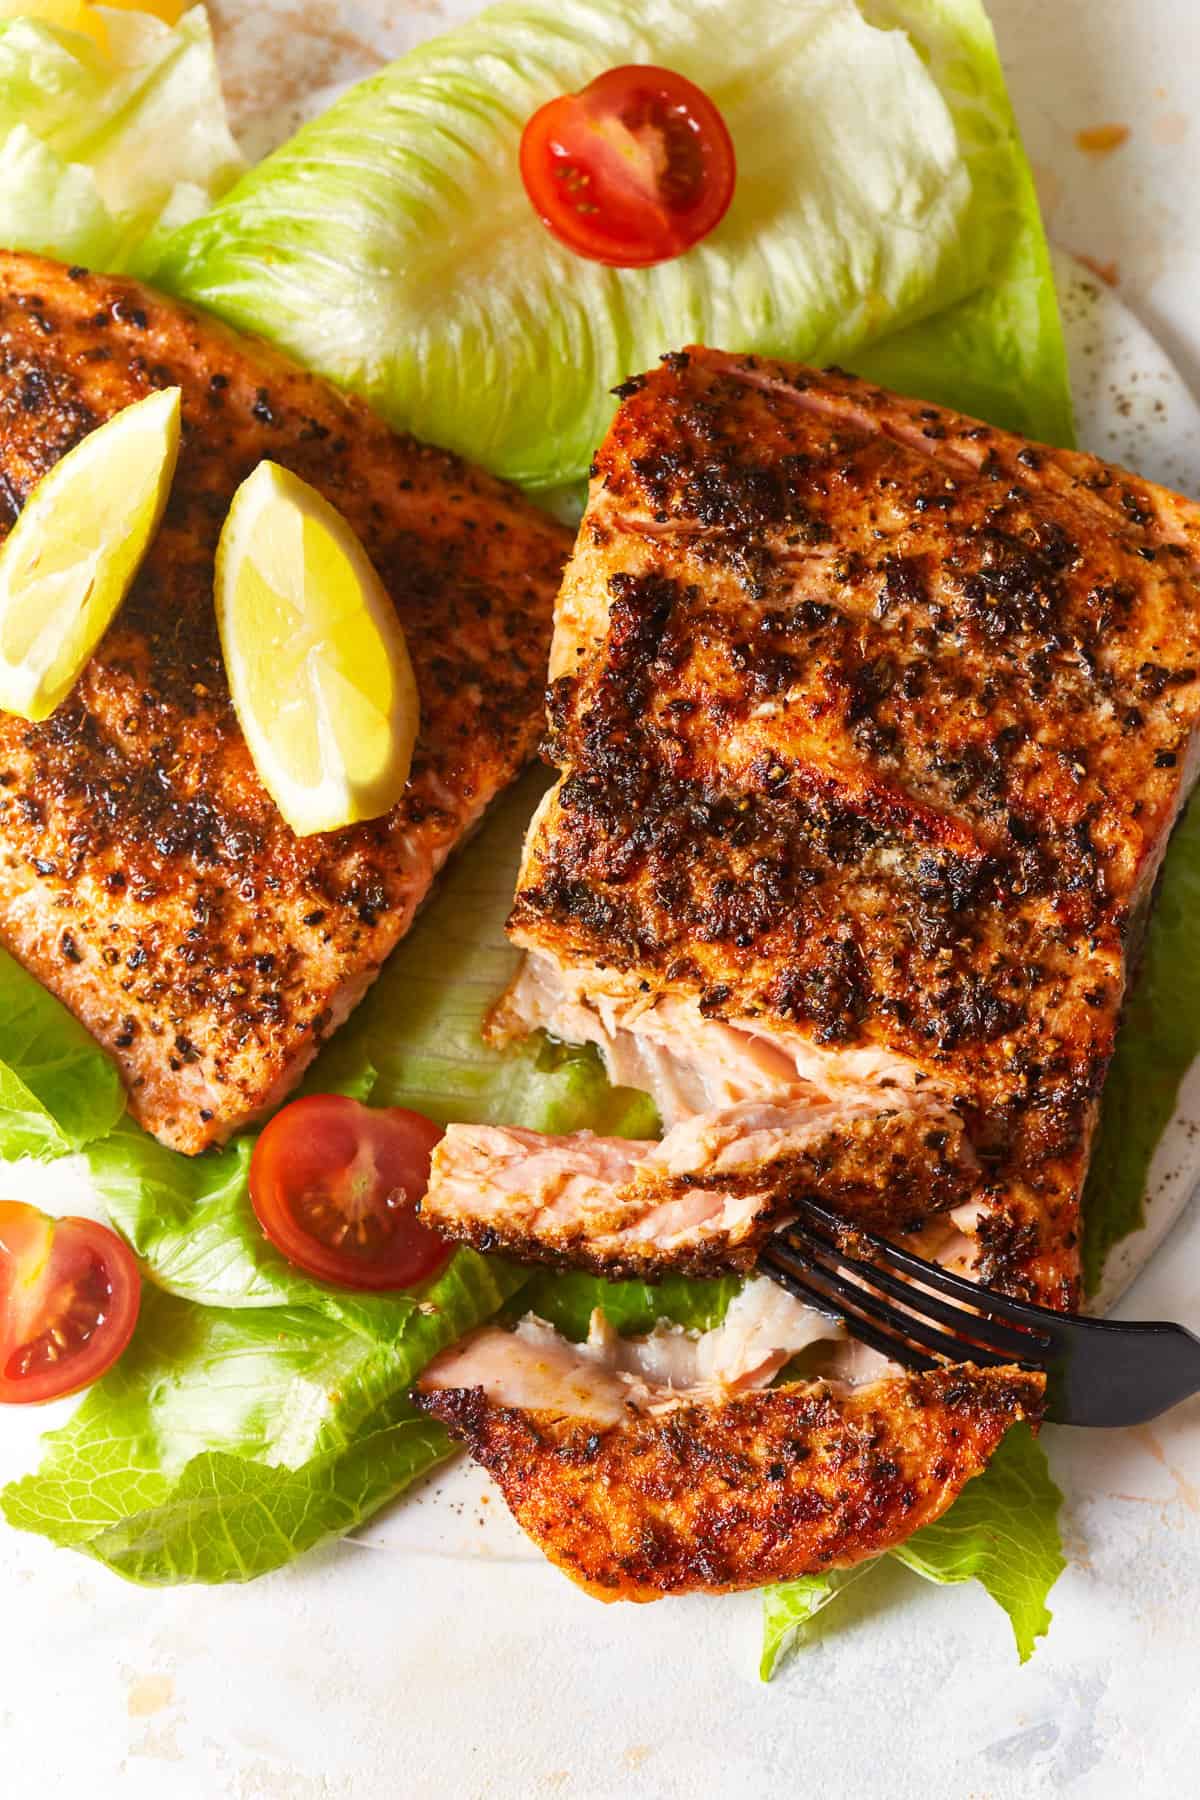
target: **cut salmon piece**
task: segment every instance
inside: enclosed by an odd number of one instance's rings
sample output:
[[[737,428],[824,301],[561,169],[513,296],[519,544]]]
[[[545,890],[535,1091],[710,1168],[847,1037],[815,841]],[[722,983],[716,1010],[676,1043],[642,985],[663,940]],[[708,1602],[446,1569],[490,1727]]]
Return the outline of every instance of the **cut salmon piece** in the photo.
[[[700,1276],[752,1268],[764,1236],[781,1224],[805,1195],[821,1199],[858,1223],[894,1233],[921,1230],[933,1213],[948,1212],[970,1199],[979,1174],[957,1115],[934,1101],[891,1107],[877,1095],[833,1103],[798,1089],[782,1089],[773,1101],[753,1100],[697,1114],[674,1125],[658,1143],[579,1134],[557,1137],[511,1128],[452,1123],[434,1153],[430,1186],[421,1204],[423,1214],[442,1234],[528,1259],[586,1268],[611,1278],[650,1278],[677,1271]]]
[[[554,596],[570,535],[510,489],[445,453],[392,433],[368,411],[273,352],[133,283],[0,252],[0,536],[8,529],[38,479],[90,429],[157,387],[182,389],[184,442],[166,518],[124,605],[68,700],[41,726],[0,715],[0,941],[64,1001],[119,1063],[137,1119],[169,1146],[195,1153],[268,1110],[285,1096],[321,1044],[354,1007],[407,927],[446,857],[528,758],[537,738]],[[359,535],[401,619],[417,677],[422,725],[405,796],[389,814],[369,823],[300,840],[287,827],[261,784],[233,715],[211,597],[216,542],[234,490],[267,457],[314,485]]]
[[[551,659],[550,752],[561,773],[531,825],[509,931],[532,958],[493,1022],[500,1039],[537,1027],[598,1045],[614,1077],[650,1086],[669,1126],[748,1101],[773,1103],[795,1085],[843,1104],[872,1089],[881,1111],[948,1107],[975,1166],[972,1195],[952,1212],[973,1238],[975,1273],[1013,1295],[1064,1308],[1079,1300],[1080,1190],[1131,961],[1170,831],[1197,772],[1200,713],[1200,506],[1084,454],[1038,446],[950,411],[886,393],[852,377],[694,348],[631,380],[596,462],[586,511],[559,598]],[[853,1135],[820,1174],[763,1163],[775,1205],[844,1188],[838,1160],[861,1149]],[[545,1155],[529,1145],[532,1175],[526,1219],[538,1218]],[[521,1175],[506,1150],[503,1185],[515,1191]],[[925,1221],[931,1230],[942,1190],[933,1183]]]
[[[528,1319],[512,1333],[488,1327],[442,1354],[422,1375],[414,1399],[458,1436],[497,1481],[517,1521],[553,1562],[600,1599],[646,1601],[695,1590],[726,1591],[843,1567],[882,1552],[943,1513],[1018,1418],[1040,1419],[1045,1378],[1023,1370],[962,1367],[865,1381],[792,1380],[769,1386],[793,1354],[840,1331],[840,1326],[756,1280],[735,1301],[721,1328],[699,1337],[664,1328],[641,1341],[620,1340],[597,1318],[585,1345],[570,1344],[539,1319]]]

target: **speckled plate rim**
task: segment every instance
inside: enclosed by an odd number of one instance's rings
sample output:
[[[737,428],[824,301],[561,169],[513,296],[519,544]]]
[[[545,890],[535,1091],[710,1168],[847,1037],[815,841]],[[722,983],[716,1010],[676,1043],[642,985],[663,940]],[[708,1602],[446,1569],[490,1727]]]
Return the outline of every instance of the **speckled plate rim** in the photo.
[[[1070,255],[1054,251],[1055,276],[1061,302],[1075,402],[1078,438],[1082,447],[1174,489],[1194,494],[1200,486],[1200,406],[1174,363],[1152,335],[1099,277]],[[1148,1175],[1144,1226],[1112,1247],[1099,1288],[1087,1308],[1101,1314],[1114,1306],[1178,1221],[1200,1182],[1200,1061],[1196,1061],[1182,1083],[1175,1111],[1156,1149]]]

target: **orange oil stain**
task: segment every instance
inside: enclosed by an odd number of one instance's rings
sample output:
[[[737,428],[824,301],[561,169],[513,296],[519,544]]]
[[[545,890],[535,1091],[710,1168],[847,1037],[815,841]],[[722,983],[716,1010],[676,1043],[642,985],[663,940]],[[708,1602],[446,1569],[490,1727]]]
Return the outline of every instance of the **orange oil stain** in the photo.
[[[1182,144],[1188,133],[1190,122],[1188,115],[1180,112],[1167,112],[1155,118],[1151,125],[1151,139],[1157,146],[1172,147]]]
[[[1110,287],[1115,287],[1119,280],[1119,266],[1115,260],[1102,262],[1082,252],[1076,252],[1076,258],[1105,284]]]
[[[152,1716],[170,1704],[173,1697],[173,1682],[170,1676],[159,1674],[151,1674],[134,1679],[130,1686],[127,1698],[127,1712],[131,1718],[144,1718]]]
[[[1178,1500],[1192,1513],[1200,1513],[1200,1490],[1178,1469],[1169,1464],[1163,1447],[1152,1431],[1144,1426],[1133,1429],[1132,1435],[1160,1465],[1164,1467],[1176,1486]]]
[[[1075,145],[1083,152],[1094,155],[1108,155],[1123,146],[1130,137],[1130,126],[1119,123],[1107,123],[1081,129],[1075,133]]]

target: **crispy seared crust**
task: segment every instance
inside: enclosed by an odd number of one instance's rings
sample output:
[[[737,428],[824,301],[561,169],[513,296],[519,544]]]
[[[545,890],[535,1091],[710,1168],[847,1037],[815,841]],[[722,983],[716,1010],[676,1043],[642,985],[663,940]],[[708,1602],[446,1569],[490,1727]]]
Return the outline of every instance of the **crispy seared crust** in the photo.
[[[165,522],[128,599],[70,699],[42,726],[0,716],[0,939],[70,1006],[120,1064],[136,1116],[167,1143],[194,1152],[279,1098],[361,994],[401,935],[445,855],[527,758],[537,737],[552,601],[570,536],[509,489],[442,452],[392,434],[369,412],[266,348],[124,280],[92,276],[28,257],[0,253],[0,537],[39,477],[90,429],[155,387],[183,389],[183,450]],[[233,490],[264,456],[288,466],[321,490],[362,537],[404,623],[420,691],[422,730],[405,799],[381,821],[298,841],[260,785],[232,713],[211,603],[215,545]]]
[[[671,1275],[707,1280],[729,1274],[747,1274],[754,1269],[760,1245],[774,1226],[789,1215],[784,1200],[770,1195],[756,1216],[754,1230],[748,1234],[707,1238],[672,1250],[668,1255],[635,1247],[610,1254],[596,1248],[589,1231],[581,1229],[552,1241],[543,1234],[482,1226],[472,1221],[456,1221],[438,1230],[452,1242],[466,1244],[486,1254],[501,1253],[523,1262],[567,1270],[580,1270],[612,1281],[637,1280],[656,1283]]]
[[[887,1381],[837,1399],[822,1384],[791,1384],[708,1405],[684,1405],[659,1416],[635,1414],[626,1423],[598,1432],[583,1421],[490,1404],[481,1388],[416,1392],[417,1405],[443,1422],[496,1479],[516,1519],[547,1556],[583,1587],[600,1598],[646,1601],[699,1589],[710,1592],[749,1587],[851,1564],[889,1548],[943,1513],[969,1479],[980,1471],[1010,1425],[1019,1418],[1040,1419],[1044,1378],[1018,1370],[963,1367]]]
[[[596,463],[589,505],[560,598],[552,662],[551,747],[564,779],[532,833],[511,922],[515,941],[603,972],[614,993],[685,992],[713,1017],[797,1026],[828,1049],[875,1044],[916,1059],[955,1098],[983,1167],[980,1274],[994,1285],[1061,1307],[1078,1297],[1079,1194],[1124,990],[1127,942],[1192,774],[1200,700],[1200,508],[1085,455],[1039,447],[950,412],[886,394],[852,378],[695,349],[632,381]]]
[[[419,1210],[432,1226],[452,1242],[467,1244],[484,1253],[500,1253],[528,1263],[584,1271],[611,1280],[661,1281],[667,1274],[707,1279],[731,1273],[746,1274],[753,1270],[762,1241],[789,1210],[784,1195],[767,1194],[747,1231],[708,1234],[663,1253],[657,1245],[633,1243],[611,1248],[596,1239],[605,1229],[605,1221],[595,1217],[578,1226],[550,1233],[542,1229],[525,1229],[522,1224],[497,1217],[493,1223],[457,1214],[450,1216],[423,1201]],[[622,1214],[615,1206],[611,1218],[618,1222]],[[660,1190],[659,1198],[672,1197]]]
[[[815,1199],[860,1225],[887,1234],[905,1233],[969,1197],[978,1173],[961,1158],[961,1127],[925,1113],[898,1111],[835,1124],[799,1152],[738,1176],[703,1171],[693,1179],[644,1172],[612,1189],[605,1202],[565,1220],[561,1213],[535,1216],[515,1193],[485,1211],[481,1205],[482,1175],[472,1198],[463,1193],[472,1186],[470,1164],[464,1163],[454,1184],[445,1179],[444,1170],[460,1162],[459,1142],[473,1138],[470,1126],[452,1126],[434,1151],[432,1180],[420,1207],[425,1218],[445,1236],[484,1251],[501,1251],[526,1261],[587,1270],[610,1279],[660,1280],[666,1273],[705,1277],[752,1270],[764,1237],[804,1199]],[[646,1221],[655,1208],[679,1199],[696,1187],[730,1195],[759,1197],[757,1208],[734,1229],[706,1229],[665,1248]]]

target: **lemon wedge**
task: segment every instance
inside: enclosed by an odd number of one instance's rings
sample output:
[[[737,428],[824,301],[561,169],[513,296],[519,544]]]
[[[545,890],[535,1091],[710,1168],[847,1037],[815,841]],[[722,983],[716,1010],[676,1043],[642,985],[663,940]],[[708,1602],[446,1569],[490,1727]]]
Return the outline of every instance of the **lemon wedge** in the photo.
[[[91,38],[101,50],[108,50],[109,39],[103,21],[85,0],[0,0],[0,20],[22,18],[50,25]]]
[[[341,515],[312,486],[271,461],[263,461],[237,491],[223,529],[215,562],[217,618],[234,707],[260,777],[288,824],[299,837],[339,828],[389,811],[400,797],[407,781],[419,722],[418,693],[403,631],[385,589],[355,533]]]
[[[0,551],[0,709],[34,721],[47,719],[71,690],[122,601],[159,526],[175,470],[180,432],[180,389],[158,390],[112,417],[62,457],[34,488]]]
[[[88,0],[0,0],[0,19],[23,18],[50,25],[91,38],[101,50],[108,51],[110,40],[103,19]],[[102,5],[115,10],[142,12],[172,26],[177,23],[184,9],[184,0],[101,0]]]
[[[97,4],[112,10],[143,12],[170,26],[177,24],[185,9],[188,0],[96,0]]]

